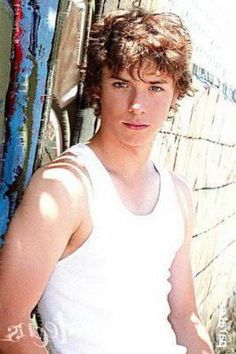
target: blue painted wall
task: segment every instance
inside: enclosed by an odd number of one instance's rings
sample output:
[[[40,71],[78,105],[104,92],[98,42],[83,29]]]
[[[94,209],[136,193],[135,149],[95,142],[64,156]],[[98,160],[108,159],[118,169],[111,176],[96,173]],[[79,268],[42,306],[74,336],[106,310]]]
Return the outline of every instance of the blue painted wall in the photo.
[[[46,0],[22,1],[16,0],[11,2],[12,9],[14,14],[14,27],[12,41],[11,68],[11,77],[6,102],[6,130],[0,188],[0,244],[1,244],[10,218],[14,212],[16,206],[20,195],[29,181],[32,174],[37,147],[40,126],[46,92],[46,87],[49,70],[50,55],[52,51],[53,40],[56,27],[56,21],[59,4],[59,0]]]

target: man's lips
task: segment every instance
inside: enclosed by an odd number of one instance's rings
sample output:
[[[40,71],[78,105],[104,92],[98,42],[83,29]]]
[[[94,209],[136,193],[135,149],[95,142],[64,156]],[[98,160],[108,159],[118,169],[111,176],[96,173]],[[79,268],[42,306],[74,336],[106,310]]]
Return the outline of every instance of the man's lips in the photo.
[[[129,122],[131,123],[125,122],[122,123],[127,127],[127,128],[135,130],[141,130],[147,128],[148,126],[147,124],[141,123]]]

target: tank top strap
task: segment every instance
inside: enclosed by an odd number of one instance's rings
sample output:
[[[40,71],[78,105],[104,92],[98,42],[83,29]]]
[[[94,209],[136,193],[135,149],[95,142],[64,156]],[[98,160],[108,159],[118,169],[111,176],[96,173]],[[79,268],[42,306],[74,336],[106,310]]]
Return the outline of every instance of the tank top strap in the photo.
[[[106,191],[107,189],[107,182],[109,182],[109,179],[106,173],[104,173],[104,169],[105,169],[101,162],[96,156],[92,149],[86,144],[82,143],[78,143],[70,148],[68,151],[70,151],[76,155],[81,161],[84,165],[89,175],[92,185],[93,192],[96,193],[101,194],[99,193],[104,193],[104,186],[106,186]]]
[[[91,184],[92,194],[92,199],[90,199],[90,206],[92,215],[100,215],[100,213],[108,213],[109,209],[113,209],[118,207],[114,201],[114,190],[111,182],[111,178],[108,172],[103,165],[91,148],[87,144],[79,143],[68,149],[77,156],[83,164],[86,169],[88,173]],[[100,210],[102,205],[104,210]]]

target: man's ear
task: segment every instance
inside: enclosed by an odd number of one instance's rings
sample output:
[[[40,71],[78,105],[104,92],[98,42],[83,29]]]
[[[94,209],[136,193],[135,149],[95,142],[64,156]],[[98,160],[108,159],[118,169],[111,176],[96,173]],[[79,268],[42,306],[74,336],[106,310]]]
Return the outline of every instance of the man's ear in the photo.
[[[93,95],[94,98],[99,99],[101,98],[101,89],[100,88],[96,88],[98,89],[94,90]]]
[[[179,96],[179,92],[180,91],[176,90],[175,91],[172,98],[171,105],[171,106],[175,106],[175,105],[177,102]]]
[[[171,103],[169,112],[168,119],[173,119],[175,115],[176,111],[177,112],[179,105],[177,102],[178,102],[179,92],[176,90],[173,95]]]

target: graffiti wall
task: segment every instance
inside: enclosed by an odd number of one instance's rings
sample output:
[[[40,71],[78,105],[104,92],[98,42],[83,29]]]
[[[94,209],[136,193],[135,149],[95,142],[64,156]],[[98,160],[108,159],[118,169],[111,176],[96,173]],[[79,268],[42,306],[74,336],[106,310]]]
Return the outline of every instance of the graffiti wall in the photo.
[[[71,116],[75,117],[76,113],[74,105],[68,105],[75,99],[79,80],[79,74],[77,65],[81,59],[85,40],[84,33],[92,13],[92,1],[89,7],[82,1],[1,1],[0,8],[0,54],[0,83],[0,149],[1,173],[0,196],[0,239],[4,235],[8,223],[35,168],[48,161],[63,151],[69,144],[68,134],[72,134],[66,124],[71,126],[76,123],[68,120],[68,112],[72,111]],[[71,46],[72,41],[67,41],[69,34],[73,34],[74,46]],[[72,73],[65,81],[66,69]],[[73,56],[74,60],[67,61]],[[61,52],[60,59],[57,57]]]

